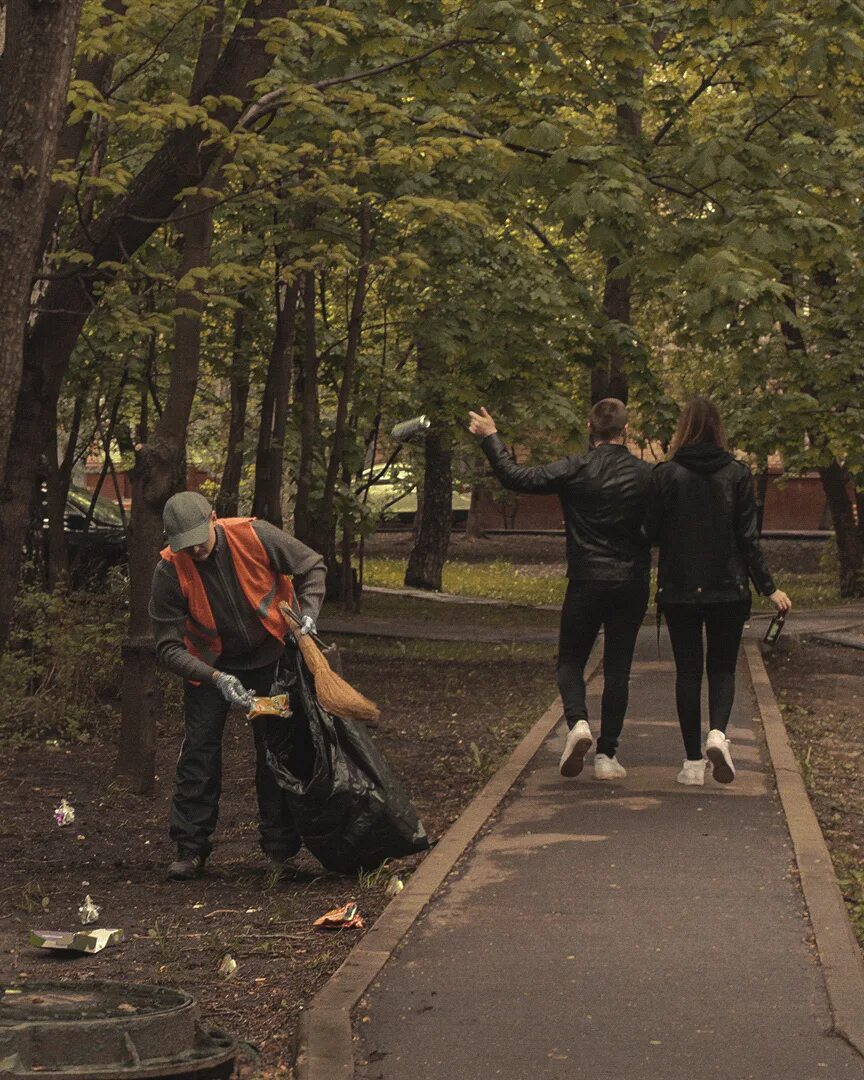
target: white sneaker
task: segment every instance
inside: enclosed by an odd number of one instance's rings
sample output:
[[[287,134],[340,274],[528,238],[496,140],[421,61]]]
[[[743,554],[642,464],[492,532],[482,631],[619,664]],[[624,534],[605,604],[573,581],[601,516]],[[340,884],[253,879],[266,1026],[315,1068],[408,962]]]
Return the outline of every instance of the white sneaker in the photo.
[[[681,770],[676,777],[678,783],[685,785],[703,786],[706,762],[703,760],[689,760],[685,759]]]
[[[619,763],[616,756],[610,757],[600,753],[595,754],[594,769],[594,780],[611,780],[622,779],[626,777],[627,773],[626,769]]]
[[[593,742],[593,738],[587,721],[579,720],[567,735],[559,766],[561,775],[570,778],[578,776],[582,771],[585,757]]]
[[[736,775],[730,752],[730,744],[724,733],[718,729],[711,729],[708,734],[706,745],[706,755],[712,766],[713,777],[716,782],[725,784],[733,781]]]

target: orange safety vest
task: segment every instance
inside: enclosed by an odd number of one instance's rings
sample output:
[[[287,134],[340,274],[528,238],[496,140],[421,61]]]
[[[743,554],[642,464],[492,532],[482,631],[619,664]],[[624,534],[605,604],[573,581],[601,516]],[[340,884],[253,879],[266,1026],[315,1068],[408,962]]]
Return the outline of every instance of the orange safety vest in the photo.
[[[267,631],[279,640],[284,639],[289,625],[277,606],[281,600],[293,607],[295,594],[290,577],[274,572],[263,544],[252,527],[253,518],[227,518],[217,520],[223,530],[238,581],[246,598]],[[194,561],[185,551],[175,552],[167,547],[160,552],[162,558],[174,565],[182,593],[187,602],[188,611],[184,632],[184,642],[189,652],[206,663],[213,665],[222,651],[222,643],[202,580]]]

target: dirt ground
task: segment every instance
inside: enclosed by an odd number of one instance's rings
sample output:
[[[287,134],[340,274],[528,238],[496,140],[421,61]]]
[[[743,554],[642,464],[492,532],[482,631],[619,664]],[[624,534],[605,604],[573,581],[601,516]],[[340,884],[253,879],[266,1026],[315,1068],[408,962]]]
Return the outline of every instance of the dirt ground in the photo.
[[[768,670],[817,816],[827,841],[858,938],[864,948],[864,728],[864,651],[807,640],[799,642],[789,639],[767,660]]]
[[[154,798],[135,797],[110,781],[114,754],[113,737],[100,745],[32,746],[5,753],[0,773],[0,979],[101,979],[176,985],[197,995],[208,1021],[251,1043],[243,1076],[289,1076],[297,1018],[302,1006],[339,964],[358,939],[357,930],[328,934],[310,929],[313,919],[335,906],[356,898],[369,926],[386,903],[385,887],[393,871],[410,872],[412,859],[360,880],[328,874],[310,855],[301,853],[293,880],[276,882],[258,852],[251,743],[241,717],[230,719],[225,738],[225,777],[216,847],[204,877],[189,883],[167,883],[163,872],[173,854],[166,830],[174,764],[180,741],[180,717],[168,717],[159,734],[158,779]],[[350,639],[342,643],[346,677],[382,706],[382,719],[373,734],[415,801],[430,836],[439,837],[555,695],[551,650],[433,643],[403,646],[366,640],[355,647]],[[92,956],[52,954],[27,945],[29,929],[75,929],[79,924],[77,910],[87,893],[102,910],[96,926],[123,927],[125,943]],[[53,810],[63,796],[76,808],[76,821],[63,829],[54,824]],[[237,962],[236,974],[227,978],[217,972],[226,954]]]

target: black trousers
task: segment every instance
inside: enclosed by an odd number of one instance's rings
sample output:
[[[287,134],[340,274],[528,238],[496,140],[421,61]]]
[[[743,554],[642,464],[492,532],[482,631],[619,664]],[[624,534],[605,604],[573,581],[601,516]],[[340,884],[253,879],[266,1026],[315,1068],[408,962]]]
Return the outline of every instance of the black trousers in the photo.
[[[708,688],[709,727],[726,731],[734,700],[737,659],[744,625],[750,613],[750,595],[743,600],[725,603],[701,604],[667,604],[663,606],[676,665],[676,702],[679,722],[688,760],[700,760],[702,755],[701,687],[704,667],[707,672]],[[707,644],[707,659],[703,649],[703,625]]]
[[[565,720],[571,729],[579,719],[587,719],[586,695],[584,670],[601,627],[605,630],[603,662],[604,687],[601,704],[601,728],[596,750],[611,757],[615,754],[628,705],[630,672],[638,631],[647,610],[649,587],[647,578],[625,583],[586,581],[569,581],[561,616],[558,665],[558,683],[564,707]]]
[[[222,781],[222,737],[229,706],[214,683],[202,683],[198,686],[185,684],[185,733],[177,765],[175,788],[171,810],[169,834],[181,853],[208,855],[212,848],[211,836],[216,828]],[[251,722],[256,754],[256,771],[255,778],[259,815],[260,846],[264,852],[277,858],[287,858],[296,853],[301,845],[285,796],[266,761],[265,740],[279,732],[286,722],[280,717],[259,717]],[[245,687],[260,695],[269,694],[277,664],[256,669],[229,672],[237,677]]]

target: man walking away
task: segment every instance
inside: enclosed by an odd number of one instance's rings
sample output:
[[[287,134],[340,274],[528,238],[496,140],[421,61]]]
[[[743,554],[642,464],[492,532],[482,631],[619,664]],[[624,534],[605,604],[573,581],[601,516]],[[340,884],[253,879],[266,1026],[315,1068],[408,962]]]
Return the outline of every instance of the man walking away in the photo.
[[[616,755],[628,702],[630,670],[638,631],[648,605],[650,552],[641,534],[652,467],[634,456],[626,447],[627,409],[619,399],[605,398],[594,405],[589,415],[590,448],[587,454],[570,455],[546,465],[531,467],[517,465],[505,448],[492,417],[483,407],[479,414],[471,411],[469,431],[482,438],[482,447],[503,487],[523,493],[556,493],[560,499],[565,519],[568,585],[561,616],[558,664],[558,680],[568,732],[559,765],[562,776],[579,776],[593,739],[588,722],[584,670],[602,625],[605,631],[600,734],[594,764],[594,779],[613,780],[627,776]]]
[[[254,696],[269,694],[288,628],[278,602],[287,601],[302,617],[301,633],[313,632],[325,591],[326,568],[321,556],[271,524],[251,518],[217,519],[208,501],[197,492],[182,492],[167,500],[162,518],[168,541],[153,575],[150,609],[159,661],[186,681],[184,692],[185,733],[178,762],[169,833],[177,848],[177,857],[168,870],[169,879],[188,880],[198,875],[211,851],[222,781],[222,734],[230,706],[249,707]],[[266,743],[285,723],[280,717],[256,717],[251,723],[256,753],[256,785],[261,849],[277,871],[302,845],[284,795],[266,761]]]

